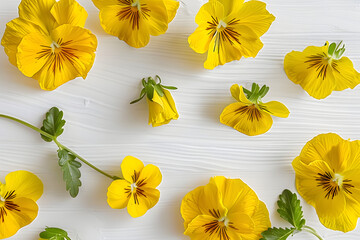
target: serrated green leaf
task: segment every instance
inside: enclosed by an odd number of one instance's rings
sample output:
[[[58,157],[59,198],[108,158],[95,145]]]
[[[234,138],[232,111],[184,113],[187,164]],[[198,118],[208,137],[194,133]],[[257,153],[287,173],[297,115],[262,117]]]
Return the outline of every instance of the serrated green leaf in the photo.
[[[76,157],[64,149],[60,149],[58,150],[59,166],[61,167],[63,174],[63,180],[65,181],[66,185],[66,190],[70,192],[71,197],[75,198],[77,196],[79,192],[79,188],[81,185],[80,176],[81,178],[81,173],[79,169],[81,167],[81,163],[75,160],[77,158]]]
[[[288,238],[289,236],[293,234],[293,232],[297,229],[293,228],[277,228],[273,227],[275,228],[270,228],[262,233],[263,238],[260,240],[284,240]]]
[[[294,226],[297,230],[301,230],[301,229],[305,224],[305,219],[303,219],[303,213],[302,208],[300,204],[300,200],[298,199],[296,194],[291,192],[290,190],[285,189],[279,197],[279,199],[277,202],[279,209],[277,210],[280,215],[283,219],[287,221]]]
[[[58,109],[59,108],[53,107],[46,113],[46,117],[43,122],[43,126],[40,129],[48,133],[56,138],[62,134],[64,130],[63,128],[66,122],[66,121],[62,119],[63,117],[63,112]],[[52,139],[43,135],[41,135],[42,139],[48,142],[52,142]]]
[[[44,231],[39,234],[40,238],[44,239],[55,240],[72,240],[68,237],[68,233],[65,231],[59,228],[55,228],[51,227],[52,228],[46,227]]]

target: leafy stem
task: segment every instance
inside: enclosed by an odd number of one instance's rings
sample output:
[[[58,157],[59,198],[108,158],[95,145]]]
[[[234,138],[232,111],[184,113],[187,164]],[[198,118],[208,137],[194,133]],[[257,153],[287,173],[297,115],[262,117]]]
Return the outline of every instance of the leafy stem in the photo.
[[[57,137],[62,134],[63,130],[63,126],[65,125],[65,120],[62,119],[64,113],[58,109],[54,107],[49,110],[43,123],[42,129],[37,127],[20,119],[10,116],[4,114],[0,114],[0,118],[6,118],[21,124],[41,134],[42,139],[48,142],[54,142],[58,147],[59,166],[62,168],[63,173],[63,177],[66,183],[66,189],[69,190],[71,196],[76,197],[79,191],[81,184],[80,178],[81,176],[79,169],[82,164],[75,160],[77,159],[82,162],[103,175],[113,180],[121,179],[120,177],[111,175],[103,171],[92,164],[75,152],[58,141]]]
[[[308,232],[316,236],[319,240],[323,240],[320,235],[316,231],[316,230],[304,224],[306,221],[303,217],[303,213],[302,208],[300,204],[300,200],[298,199],[296,194],[286,189],[279,196],[279,200],[277,201],[278,207],[277,211],[283,219],[290,223],[293,226],[289,228],[279,228],[273,227],[268,229],[262,233],[263,238],[260,240],[284,240],[293,235],[299,232],[304,231]]]

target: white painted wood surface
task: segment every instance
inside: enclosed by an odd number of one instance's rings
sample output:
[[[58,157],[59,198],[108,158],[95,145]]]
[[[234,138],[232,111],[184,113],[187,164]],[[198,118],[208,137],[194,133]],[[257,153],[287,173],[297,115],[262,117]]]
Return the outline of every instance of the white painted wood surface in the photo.
[[[301,50],[309,45],[322,45],[326,40],[333,41],[345,40],[346,54],[360,71],[360,0],[267,0],[268,10],[277,17],[268,32],[261,38],[265,45],[256,59],[242,59],[211,71],[203,69],[204,55],[197,54],[188,47],[187,38],[196,27],[194,16],[205,0],[184,0],[167,33],[158,37],[152,37],[149,45],[142,49],[134,49],[112,36],[105,34],[100,25],[97,10],[89,0],[78,0],[89,13],[86,27],[97,35],[99,44],[95,63],[86,80],[74,80],[52,92],[41,91],[36,80],[25,77],[9,63],[3,50],[0,51],[0,112],[16,116],[40,126],[45,112],[54,105],[64,110],[67,123],[61,141],[98,166],[112,173],[120,171],[121,160],[129,154],[160,167],[163,174],[163,181],[159,188],[161,192],[160,202],[142,218],[132,219],[125,210],[113,210],[106,204],[106,192],[110,181],[87,167],[82,167],[82,187],[78,198],[72,199],[65,190],[61,172],[57,165],[56,149],[53,143],[45,143],[36,132],[6,120],[0,118],[0,174],[2,180],[8,172],[23,169],[34,172],[43,180],[45,187],[44,195],[38,202],[40,209],[38,219],[10,239],[23,240],[37,239],[37,234],[46,226],[56,226],[69,230],[73,239],[90,240],[170,240],[189,239],[183,235],[183,222],[179,210],[182,197],[197,186],[206,184],[211,176],[220,175],[235,178],[240,178],[252,187],[267,205],[274,226],[287,226],[276,214],[276,199],[285,187],[294,191],[294,172],[290,164],[306,142],[319,133],[336,132],[344,138],[360,139],[360,88],[334,93],[326,99],[319,101],[312,98],[298,86],[288,80],[283,70],[283,55],[292,50]],[[220,123],[218,119],[223,108],[234,101],[228,91],[233,82],[249,86],[253,81],[269,85],[271,89],[265,100],[277,100],[286,104],[292,113],[288,119],[274,119],[274,125],[268,133],[255,137],[248,137]],[[140,79],[158,73],[167,85],[176,85],[180,90],[173,92],[180,115],[180,119],[167,125],[156,128],[147,125],[147,105],[145,101],[132,105],[128,103],[139,95]],[[329,230],[320,224],[313,208],[303,202],[303,207],[308,224],[315,227],[326,240],[360,240],[360,226],[352,232],[346,234]],[[17,9],[20,0],[0,0],[0,36],[4,35],[5,23],[18,16]],[[316,239],[305,233],[290,239]]]

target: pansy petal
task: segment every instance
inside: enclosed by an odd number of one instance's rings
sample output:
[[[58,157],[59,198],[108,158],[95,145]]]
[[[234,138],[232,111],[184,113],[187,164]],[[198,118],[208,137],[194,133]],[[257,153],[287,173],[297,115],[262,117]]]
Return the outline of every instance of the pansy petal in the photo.
[[[66,24],[70,24],[74,26],[84,27],[86,20],[88,15],[86,11],[79,3],[74,0],[61,0],[57,2],[56,2],[52,8],[51,13],[59,25]]]
[[[213,18],[223,19],[225,15],[224,8],[224,6],[218,1],[209,1],[202,6],[198,12],[195,18],[195,22],[199,25],[201,25],[208,22],[212,22]]]
[[[233,84],[230,89],[231,94],[236,100],[245,104],[249,105],[253,104],[252,102],[248,100],[244,92],[243,87],[238,85],[239,84]]]
[[[319,213],[317,211],[320,222],[326,227],[330,229],[345,232],[351,231],[355,229],[359,216],[350,208],[345,208],[343,212],[339,214],[335,217],[331,215],[330,216],[325,214]],[[332,208],[331,211],[327,211],[329,212],[333,211],[332,210]]]
[[[29,224],[37,217],[38,213],[38,207],[36,203],[32,200],[28,198],[24,198],[20,197],[21,198],[16,198],[11,201],[11,204],[14,209],[6,209],[6,214],[2,215],[4,218],[0,225],[0,237],[1,239],[10,237],[14,235],[19,229]]]
[[[233,14],[230,15],[230,17],[240,18],[240,24],[248,27],[256,33],[258,37],[262,36],[263,34],[267,32],[270,26],[275,19],[275,17],[266,10],[266,3],[259,1],[248,1],[241,5],[237,3],[234,5],[241,6],[237,8],[239,9],[234,9]]]
[[[143,6],[141,11],[142,11],[144,15],[145,13],[149,15],[149,17],[144,17],[143,20],[143,24],[146,24],[148,27],[149,33],[154,36],[157,36],[163,34],[167,31],[168,27],[168,18],[167,9],[164,3],[164,0],[142,0],[141,2],[141,6]]]
[[[199,215],[190,222],[184,233],[186,235],[190,236],[191,239],[193,239],[193,235],[200,234],[201,234],[203,238],[201,239],[214,239],[209,237],[211,237],[210,231],[206,231],[208,225],[214,224],[217,225],[218,223],[218,219],[210,215]]]
[[[168,123],[173,119],[178,119],[179,115],[176,108],[175,103],[169,91],[163,88],[164,96],[160,97],[156,91],[154,89],[152,101],[148,99],[147,100],[149,108],[149,125],[150,123],[154,127],[160,126]]]
[[[223,111],[220,116],[220,122],[233,128],[247,135],[252,136],[262,134],[268,131],[271,127],[273,122],[270,114],[263,112],[259,110],[253,105],[249,106],[243,103],[238,102],[228,105]]]
[[[22,170],[18,171],[15,171],[8,174],[5,178],[5,185],[3,189],[2,188],[2,193],[3,197],[5,197],[4,195],[13,191],[15,191],[16,197],[19,198],[19,197],[28,198],[34,201],[36,201],[40,198],[43,193],[43,184],[42,182],[37,176],[30,172]]]
[[[179,3],[178,1],[174,0],[164,0],[164,3],[166,7],[168,15],[168,23],[170,23],[174,18],[178,9],[180,4]]]
[[[130,183],[134,183],[137,181],[141,171],[143,170],[144,166],[144,164],[138,159],[134,157],[130,156],[126,156],[123,160],[121,164],[122,176],[123,174],[124,179]]]
[[[17,66],[17,64],[16,55],[18,46],[23,38],[25,36],[30,33],[37,32],[40,34],[44,34],[41,28],[37,25],[29,21],[19,18],[17,18],[7,23],[6,27],[5,32],[1,41],[1,45],[4,46],[4,49],[9,58],[10,63],[16,66]]]
[[[202,192],[200,192],[199,203],[198,203],[200,211],[204,214],[211,215],[216,218],[220,218],[226,215],[227,211],[221,200],[221,193],[220,193],[218,188],[213,179],[211,179],[209,183],[205,186]]]
[[[107,33],[118,37],[119,39],[124,41],[131,46],[136,48],[140,48],[146,46],[150,39],[150,34],[149,29],[143,17],[135,18],[138,20],[131,20],[134,18],[127,17],[127,13],[131,7],[127,5],[111,5],[103,8],[100,12],[100,21],[103,28]]]
[[[51,38],[38,32],[32,32],[24,37],[20,43],[18,47],[17,57],[17,65],[19,69],[24,75],[28,77],[32,77],[45,66],[48,61],[46,57],[42,57],[45,50],[51,51],[51,47],[50,47],[52,43]]]
[[[38,213],[38,206],[35,201],[32,200],[28,198],[19,197],[21,198],[16,198],[12,200],[12,204],[16,205],[18,210],[8,211],[8,213],[12,215],[21,228],[29,224],[37,217]]]
[[[235,24],[233,27],[232,31],[236,31],[235,32],[240,34],[241,35],[236,37],[237,41],[233,41],[230,43],[236,47],[236,48],[240,50],[241,55],[245,57],[256,57],[258,53],[262,48],[263,44],[258,37],[254,31],[250,28],[246,26],[239,24]]]
[[[181,206],[181,214],[184,220],[184,228],[186,229],[188,228],[188,224],[197,216],[203,214],[199,208],[199,199],[202,194],[204,190],[204,186],[200,186],[186,194],[182,201]]]
[[[151,208],[155,206],[159,200],[160,196],[160,194],[159,190],[151,188],[139,188],[144,192],[141,194],[133,193],[128,203],[127,209],[130,216],[134,217],[134,218],[142,216]],[[138,191],[140,190],[135,190]]]
[[[256,208],[257,208],[259,200],[257,196],[253,190],[246,184],[242,180],[238,179],[228,179],[222,176],[218,176],[211,179],[217,186],[218,189],[221,194],[221,199],[224,205],[228,210],[229,214],[238,214],[236,213],[246,214],[249,216],[253,215]]]
[[[209,50],[209,46],[212,39],[212,35],[211,35],[209,30],[207,30],[207,23],[201,25],[189,36],[188,41],[190,46],[195,52],[203,54]]]
[[[261,233],[271,227],[271,224],[268,211],[265,204],[261,201],[259,201],[259,204],[252,217],[252,219],[254,223],[254,229],[252,233],[247,234],[245,233],[241,234],[241,238],[242,240],[246,240],[261,239],[262,237]]]
[[[239,60],[243,56],[242,55],[239,49],[235,48],[233,44],[228,41],[224,41],[220,40],[220,35],[216,34],[211,41],[209,45],[209,49],[207,54],[207,58],[204,64],[204,68],[209,69],[213,69],[217,66],[219,65],[223,65],[227,63],[235,60]]]
[[[100,10],[101,10],[105,7],[107,6],[111,6],[118,5],[119,4],[119,0],[92,0],[92,1],[96,7]]]
[[[284,59],[284,69],[289,79],[295,83],[300,85],[309,95],[317,99],[322,99],[328,96],[334,90],[336,85],[334,76],[332,71],[325,59],[327,57],[328,45],[320,47],[312,46],[305,48],[303,52],[293,51],[287,54]]]
[[[55,21],[55,20],[51,14],[50,11],[53,6],[56,2],[55,0],[22,0],[19,6],[19,17],[23,19],[28,20],[40,26],[44,31],[48,31],[48,32],[56,26]]]
[[[342,59],[337,60],[333,60],[333,64],[332,62],[333,67],[335,67],[333,73],[336,80],[336,85],[335,90],[337,91],[341,91],[345,89],[350,88],[352,89],[357,86],[360,82],[360,74],[355,70],[352,62],[349,58],[345,57],[340,58]]]
[[[21,227],[17,221],[17,220],[9,211],[7,215],[3,215],[4,217],[4,218],[0,225],[0,239],[5,239],[10,237],[16,234],[17,232]]]
[[[247,215],[239,212],[235,213],[234,213],[231,211],[230,210],[227,216],[229,221],[229,228],[230,228],[239,233],[243,233],[248,234],[252,232],[253,232],[255,225],[254,227],[254,223],[250,216]]]
[[[126,207],[131,196],[131,186],[129,182],[125,180],[119,179],[121,180],[116,180],[111,183],[108,189],[107,196],[107,201],[110,207],[113,208],[117,209],[121,209]]]
[[[144,187],[149,188],[156,188],[161,183],[162,179],[162,175],[159,168],[156,166],[151,164],[147,164],[142,170],[139,177],[139,181],[137,181],[142,183]]]
[[[299,156],[302,162],[309,165],[313,161],[322,160],[328,163],[333,170],[334,168],[336,172],[341,172],[344,167],[345,161],[349,158],[340,157],[341,155],[346,157],[347,153],[339,149],[340,143],[343,143],[344,141],[339,135],[332,133],[326,134],[321,134],[315,137],[307,143],[303,148]],[[345,146],[341,149],[345,150]]]
[[[269,101],[271,102],[259,104],[260,109],[270,114],[271,115],[278,117],[286,118],[288,117],[290,113],[286,106],[283,104],[279,102],[275,101]]]
[[[231,12],[236,11],[236,12],[243,6],[244,0],[236,0],[238,1],[230,0],[210,0],[211,3],[211,1],[215,2],[215,1],[219,2],[224,6],[225,14],[225,15],[229,15]]]
[[[90,31],[80,27],[69,25],[71,24],[64,24],[53,30],[51,34],[52,39],[56,39],[56,42],[60,48],[55,49],[55,54],[52,54],[51,47],[43,46],[42,52],[40,52],[36,55],[32,56],[35,58],[39,56],[38,54],[43,54],[42,58],[46,59],[47,61],[43,68],[32,77],[37,80],[38,80],[41,88],[45,90],[53,90],[65,83],[78,77],[86,78],[94,62],[95,56],[95,51],[97,47],[97,39]],[[20,60],[21,64],[31,67],[31,62]],[[25,45],[28,43],[20,43]]]

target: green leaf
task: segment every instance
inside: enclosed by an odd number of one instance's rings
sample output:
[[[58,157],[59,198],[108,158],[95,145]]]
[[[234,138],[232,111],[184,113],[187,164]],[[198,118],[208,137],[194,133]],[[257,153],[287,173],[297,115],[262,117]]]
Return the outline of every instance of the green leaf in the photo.
[[[62,134],[64,130],[63,128],[66,122],[66,121],[62,119],[63,117],[63,112],[58,109],[59,108],[53,107],[46,113],[46,117],[43,122],[43,126],[40,129],[48,133],[56,138]],[[52,139],[43,135],[41,135],[42,139],[48,142],[52,142]]]
[[[61,229],[52,227],[46,227],[44,231],[39,234],[40,238],[52,240],[72,240],[68,237],[68,233],[65,231]]]
[[[64,149],[59,149],[58,152],[58,156],[59,160],[58,163],[62,170],[63,174],[63,180],[65,181],[66,185],[66,190],[70,192],[71,197],[75,198],[78,194],[79,192],[79,188],[81,185],[80,176],[81,178],[81,173],[79,169],[81,167],[81,163],[75,160],[77,158],[76,157]]]
[[[293,228],[289,229],[290,228],[277,228],[273,227],[275,228],[270,228],[262,233],[263,238],[260,240],[284,240],[288,238],[289,236],[293,234],[293,232],[297,229]]]
[[[279,199],[277,202],[279,209],[277,210],[281,217],[287,221],[291,224],[297,229],[295,230],[301,230],[302,228],[305,224],[305,219],[303,219],[303,213],[302,208],[300,204],[300,200],[298,199],[296,194],[291,192],[290,190],[285,189],[279,197]]]

